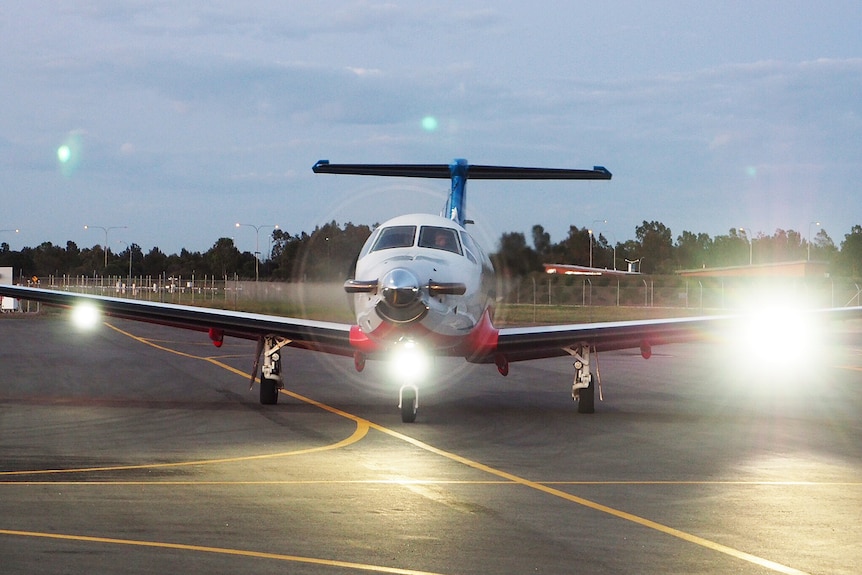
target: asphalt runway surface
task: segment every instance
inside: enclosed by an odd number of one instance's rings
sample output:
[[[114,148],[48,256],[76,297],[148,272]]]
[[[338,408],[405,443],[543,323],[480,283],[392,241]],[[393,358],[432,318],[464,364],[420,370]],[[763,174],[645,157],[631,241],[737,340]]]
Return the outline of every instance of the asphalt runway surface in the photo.
[[[451,359],[438,362],[437,384],[421,391],[418,422],[404,425],[396,408],[396,390],[379,363],[355,374],[351,360],[296,350],[286,351],[289,383],[277,406],[261,406],[248,384],[255,343],[230,339],[218,350],[200,333],[111,319],[92,333],[82,333],[60,317],[0,319],[0,573],[21,573],[400,573],[404,574],[571,573],[860,573],[862,558],[862,321],[842,324],[827,351],[807,358],[814,369],[797,370],[796,377],[749,372],[736,365],[736,350],[713,343],[658,347],[648,362],[635,353],[610,353],[599,356],[604,398],[592,415],[579,414],[569,395],[573,371],[567,359],[515,363],[505,379],[491,366],[472,366]]]

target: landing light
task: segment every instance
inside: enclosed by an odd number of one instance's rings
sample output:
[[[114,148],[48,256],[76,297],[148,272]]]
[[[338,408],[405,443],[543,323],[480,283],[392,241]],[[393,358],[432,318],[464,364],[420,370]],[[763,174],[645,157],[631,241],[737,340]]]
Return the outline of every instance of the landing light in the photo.
[[[76,306],[72,309],[71,315],[73,323],[78,327],[82,329],[92,329],[98,322],[100,317],[100,313],[97,307],[89,303],[83,303]]]
[[[428,356],[421,347],[415,344],[415,342],[409,341],[397,344],[393,350],[390,360],[390,368],[392,376],[402,383],[410,383],[419,381],[427,375],[430,365],[430,361]]]
[[[739,325],[740,332],[736,347],[742,352],[735,358],[750,369],[771,375],[773,379],[788,379],[802,375],[822,359],[822,327],[818,317],[810,310],[792,305],[774,305],[756,310],[749,311]]]

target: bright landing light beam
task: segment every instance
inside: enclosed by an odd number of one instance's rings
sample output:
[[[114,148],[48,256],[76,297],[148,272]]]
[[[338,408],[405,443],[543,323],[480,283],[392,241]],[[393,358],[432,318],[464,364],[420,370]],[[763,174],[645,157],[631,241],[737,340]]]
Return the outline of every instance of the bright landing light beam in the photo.
[[[821,357],[823,350],[823,333],[820,318],[809,310],[790,305],[785,305],[752,310],[742,319],[737,327],[738,336],[736,348],[740,352],[734,357],[747,371],[767,375],[771,381],[788,383],[792,381],[805,380],[805,373],[817,363],[816,358]]]
[[[428,374],[430,366],[430,361],[428,356],[421,347],[412,342],[399,343],[393,351],[390,364],[391,375],[399,381],[406,383],[415,383],[422,380]]]
[[[95,305],[88,303],[83,303],[75,306],[72,310],[72,320],[75,326],[81,329],[88,330],[93,329],[99,321],[101,315],[98,309]]]

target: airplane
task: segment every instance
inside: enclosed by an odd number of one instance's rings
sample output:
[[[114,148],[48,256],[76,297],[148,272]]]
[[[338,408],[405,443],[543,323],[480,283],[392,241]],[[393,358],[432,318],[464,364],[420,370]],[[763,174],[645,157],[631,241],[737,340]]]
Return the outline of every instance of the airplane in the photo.
[[[214,345],[221,346],[226,336],[257,340],[250,387],[259,373],[259,403],[273,406],[285,385],[284,346],[353,357],[355,369],[362,372],[368,359],[382,359],[399,368],[398,406],[403,423],[415,422],[419,405],[419,388],[429,356],[462,357],[470,363],[494,364],[501,375],[507,376],[512,362],[564,356],[572,356],[575,374],[571,392],[579,413],[594,413],[597,378],[591,359],[599,352],[638,348],[643,358],[649,359],[653,346],[698,340],[727,327],[729,316],[712,316],[527,327],[494,327],[493,306],[497,297],[492,262],[466,228],[472,223],[466,216],[466,183],[468,179],[545,180],[611,180],[612,174],[601,165],[591,169],[558,169],[476,165],[459,158],[448,164],[335,164],[323,159],[312,166],[315,174],[369,175],[389,177],[450,179],[451,186],[442,214],[412,214],[395,217],[376,227],[358,253],[353,276],[343,284],[357,320],[347,324],[64,292],[19,286],[0,285],[0,295],[76,309],[84,305],[111,316],[207,332]],[[862,317],[862,307],[818,310],[830,318]]]

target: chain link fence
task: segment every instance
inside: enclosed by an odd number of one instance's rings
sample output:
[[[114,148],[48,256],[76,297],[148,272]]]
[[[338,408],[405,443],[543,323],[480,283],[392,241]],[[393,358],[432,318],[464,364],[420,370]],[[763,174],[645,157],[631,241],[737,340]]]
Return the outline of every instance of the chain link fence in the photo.
[[[688,278],[677,276],[633,276],[624,278],[571,276],[552,274],[536,274],[531,276],[497,280],[497,304],[531,305],[536,307],[553,306],[678,308],[692,310],[730,310],[759,305],[776,305],[788,302],[809,307],[841,307],[862,305],[860,284],[845,278]],[[237,278],[204,276],[177,277],[164,275],[159,277],[77,276],[52,276],[28,281],[32,285],[66,291],[188,305],[204,305],[234,309],[253,307],[266,310],[268,304],[280,304],[301,310],[350,309],[341,283],[296,283],[241,280]]]
[[[543,306],[616,306],[677,308],[709,310],[737,309],[755,304],[759,305],[780,304],[790,301],[810,307],[842,307],[860,304],[860,284],[848,279],[816,278],[744,278],[740,277],[688,278],[677,276],[633,276],[619,279],[599,276],[569,276],[554,274],[539,274],[511,280],[503,282],[504,303]]]

